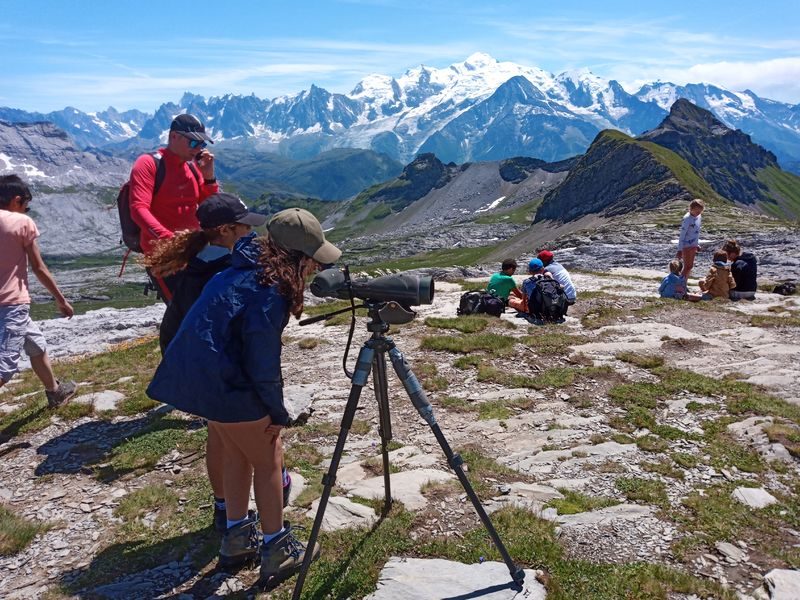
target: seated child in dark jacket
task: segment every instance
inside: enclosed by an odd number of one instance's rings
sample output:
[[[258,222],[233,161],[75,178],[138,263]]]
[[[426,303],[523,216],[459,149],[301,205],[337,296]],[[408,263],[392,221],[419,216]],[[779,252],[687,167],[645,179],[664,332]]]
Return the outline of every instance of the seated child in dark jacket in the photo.
[[[722,250],[726,252],[728,261],[731,263],[731,273],[736,283],[736,289],[731,292],[731,299],[735,300],[742,299],[754,300],[757,289],[757,260],[754,254],[750,252],[742,252],[738,242],[734,239],[730,239],[723,245]]]
[[[673,259],[669,264],[670,274],[663,279],[659,288],[660,297],[665,298],[671,298],[680,300],[684,299],[686,292],[686,281],[681,275],[684,266],[682,259]]]

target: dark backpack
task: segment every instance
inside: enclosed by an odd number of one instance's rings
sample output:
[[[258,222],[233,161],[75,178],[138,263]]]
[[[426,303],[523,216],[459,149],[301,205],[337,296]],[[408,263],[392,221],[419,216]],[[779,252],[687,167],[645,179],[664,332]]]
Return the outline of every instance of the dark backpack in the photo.
[[[131,216],[130,205],[130,181],[127,181],[120,189],[117,198],[117,205],[122,236],[120,241],[131,251],[139,253],[143,252],[140,241],[141,229]],[[166,172],[165,164],[159,152],[154,152],[149,154],[155,162],[156,166],[156,172],[152,197],[155,197],[164,180]],[[194,165],[190,162],[188,163],[194,177],[200,182],[200,177]]]
[[[543,277],[538,279],[529,299],[528,298],[529,313],[536,317],[548,322],[561,322],[568,309],[568,300],[562,286],[554,279],[547,277]]]
[[[498,317],[505,312],[505,304],[502,299],[489,292],[485,292],[481,294],[479,307],[478,308],[478,312]]]
[[[790,295],[794,295],[796,292],[796,283],[788,281],[775,286],[772,293],[774,293],[786,296]]]
[[[457,309],[457,315],[470,315],[479,313],[479,308],[481,304],[481,298],[482,292],[478,291],[469,291],[462,294],[460,298],[459,305]]]

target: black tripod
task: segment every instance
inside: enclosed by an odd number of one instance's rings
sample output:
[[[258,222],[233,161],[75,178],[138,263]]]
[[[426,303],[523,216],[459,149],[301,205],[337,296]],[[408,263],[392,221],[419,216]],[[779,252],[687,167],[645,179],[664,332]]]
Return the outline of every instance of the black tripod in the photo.
[[[351,378],[352,385],[342,419],[339,434],[328,471],[321,479],[324,487],[307,547],[313,548],[317,540],[328,501],[333,487],[347,436],[352,425],[362,389],[367,383],[370,372],[374,367],[373,385],[378,407],[385,494],[382,516],[388,514],[392,504],[388,450],[388,444],[392,437],[385,356],[387,351],[393,367],[420,416],[427,422],[472,504],[509,570],[514,586],[521,589],[525,571],[515,565],[464,472],[462,458],[453,452],[437,423],[428,399],[417,378],[391,338],[385,337],[390,325],[410,322],[416,313],[394,301],[382,302],[372,302],[368,300],[361,307],[367,308],[370,320],[367,326],[372,335],[362,346]],[[305,556],[292,596],[293,600],[299,600],[313,554],[310,550]],[[305,320],[302,324],[313,322],[350,310],[347,309]]]

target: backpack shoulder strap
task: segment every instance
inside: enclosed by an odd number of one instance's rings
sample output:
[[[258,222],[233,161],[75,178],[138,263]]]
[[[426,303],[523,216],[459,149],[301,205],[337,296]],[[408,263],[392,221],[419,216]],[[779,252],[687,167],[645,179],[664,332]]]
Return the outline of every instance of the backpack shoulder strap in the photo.
[[[156,165],[156,172],[153,193],[154,198],[163,183],[166,173],[166,169],[165,162],[163,161],[160,153],[157,151],[150,154]]]
[[[188,161],[188,165],[190,170],[197,181],[200,186],[202,182],[202,181],[201,177],[194,164],[193,161]]]

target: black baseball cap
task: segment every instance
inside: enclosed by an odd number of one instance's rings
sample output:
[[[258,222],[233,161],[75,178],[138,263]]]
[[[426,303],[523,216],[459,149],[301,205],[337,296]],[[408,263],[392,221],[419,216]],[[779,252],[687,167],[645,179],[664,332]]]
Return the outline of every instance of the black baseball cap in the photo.
[[[170,131],[175,131],[190,139],[214,143],[212,139],[205,132],[205,128],[201,121],[196,117],[188,113],[176,116],[173,120],[170,127]]]
[[[264,225],[267,220],[267,216],[256,213],[250,212],[241,199],[233,194],[221,192],[208,197],[197,207],[196,214],[202,228],[208,229],[227,224],[240,223],[256,227]]]

